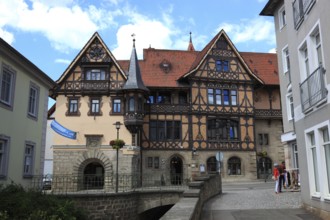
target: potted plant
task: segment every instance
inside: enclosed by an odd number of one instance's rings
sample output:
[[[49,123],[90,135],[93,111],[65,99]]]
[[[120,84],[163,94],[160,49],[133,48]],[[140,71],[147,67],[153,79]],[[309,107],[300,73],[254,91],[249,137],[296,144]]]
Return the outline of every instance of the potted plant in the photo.
[[[257,156],[262,157],[262,158],[267,157],[267,151],[263,150],[265,151],[261,151],[257,153]]]
[[[118,149],[122,148],[125,144],[125,142],[121,139],[114,139],[116,140],[111,140],[110,143],[110,147],[111,145],[113,149]]]

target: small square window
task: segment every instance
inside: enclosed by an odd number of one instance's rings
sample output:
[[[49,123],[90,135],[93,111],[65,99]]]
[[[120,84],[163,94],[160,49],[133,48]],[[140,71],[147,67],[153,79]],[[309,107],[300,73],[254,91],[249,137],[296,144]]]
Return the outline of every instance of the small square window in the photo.
[[[113,113],[121,113],[122,109],[121,99],[117,98],[116,98],[114,99],[113,100],[112,105],[112,109]]]
[[[216,63],[216,70],[220,72],[228,72],[229,70],[229,62],[225,60],[217,60]]]

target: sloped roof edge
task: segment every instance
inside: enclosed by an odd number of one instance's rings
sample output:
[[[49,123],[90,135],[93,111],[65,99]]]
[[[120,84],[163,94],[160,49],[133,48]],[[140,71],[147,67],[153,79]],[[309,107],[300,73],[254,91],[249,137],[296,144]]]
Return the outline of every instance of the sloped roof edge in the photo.
[[[223,29],[204,47],[204,48],[200,53],[200,54],[196,59],[193,64],[191,70],[190,68],[189,72],[180,77],[179,79],[184,78],[188,76],[194,72],[199,68],[206,58],[210,51],[221,36],[224,36],[229,43],[233,50],[236,55],[243,64],[246,69],[250,75],[251,75],[258,81],[263,84],[264,84],[263,80],[253,73],[243,58],[239,53],[237,49],[228,36]]]
[[[98,33],[99,32],[95,32],[92,36],[87,42],[74,59],[66,69],[60,77],[56,82],[60,85],[65,78],[68,73],[85,52],[90,45],[94,40],[95,38],[99,38],[98,39],[102,45],[106,50],[106,51],[114,62],[122,74],[125,79],[127,79],[127,77],[125,73],[113,55]]]

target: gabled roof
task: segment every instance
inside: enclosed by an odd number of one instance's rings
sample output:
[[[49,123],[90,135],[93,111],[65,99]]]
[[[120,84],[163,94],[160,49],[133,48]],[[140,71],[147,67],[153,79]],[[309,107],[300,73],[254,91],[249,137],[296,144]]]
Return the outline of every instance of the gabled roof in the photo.
[[[248,65],[253,73],[262,79],[265,84],[270,85],[279,85],[278,66],[277,59],[277,55],[274,53],[265,53],[245,52],[240,52],[240,53],[245,61]]]
[[[135,39],[133,39],[133,48],[132,50],[130,62],[128,75],[128,79],[123,87],[124,90],[141,90],[148,91],[150,90],[146,88],[142,80],[140,71],[139,64],[137,57],[135,46]]]
[[[127,79],[125,73],[114,57],[111,52],[103,41],[101,37],[99,36],[98,32],[95,32],[91,38],[89,40],[78,54],[64,72],[56,82],[59,84],[61,84],[71,70],[75,65],[77,61],[81,59],[83,55],[88,49],[92,43],[96,39],[98,39],[101,45],[102,45],[106,52],[114,63],[114,64],[119,70],[125,79]]]
[[[261,83],[263,83],[263,81],[249,69],[248,65],[246,64],[244,60],[241,56],[236,48],[227,35],[223,29],[204,47],[204,48],[198,55],[194,62],[193,63],[189,71],[180,78],[184,78],[188,76],[199,69],[199,68],[205,60],[207,56],[215,45],[218,40],[223,36],[226,40],[239,60],[243,65],[248,73],[254,77],[255,79]]]

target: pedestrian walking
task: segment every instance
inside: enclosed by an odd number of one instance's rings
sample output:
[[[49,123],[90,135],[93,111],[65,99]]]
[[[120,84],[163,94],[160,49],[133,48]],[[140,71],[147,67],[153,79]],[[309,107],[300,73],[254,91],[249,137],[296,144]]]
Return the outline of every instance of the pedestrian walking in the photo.
[[[280,194],[282,191],[282,187],[285,188],[286,188],[285,183],[286,185],[285,180],[286,170],[285,163],[283,160],[282,163],[278,166],[279,176],[279,190]]]
[[[276,163],[274,163],[273,176],[273,178],[275,182],[275,193],[278,194],[279,192],[279,177],[280,173],[279,175],[278,164]]]

